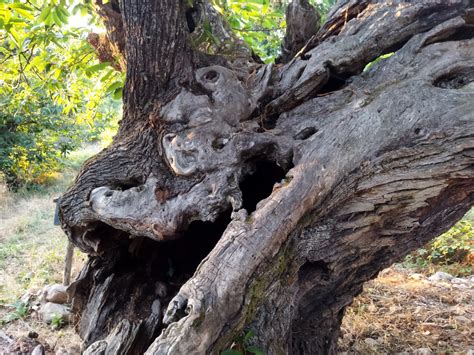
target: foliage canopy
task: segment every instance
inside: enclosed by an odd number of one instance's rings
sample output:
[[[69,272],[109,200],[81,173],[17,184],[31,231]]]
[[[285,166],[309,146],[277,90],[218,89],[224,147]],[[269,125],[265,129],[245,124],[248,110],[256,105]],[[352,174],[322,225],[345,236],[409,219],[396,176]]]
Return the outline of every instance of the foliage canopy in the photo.
[[[99,20],[95,14],[91,0],[76,1],[70,0],[0,0],[0,166],[7,183],[12,186],[28,183],[42,183],[48,175],[60,167],[62,158],[86,141],[98,138],[99,134],[111,125],[115,125],[120,105],[118,101],[121,97],[124,79],[124,74],[115,71],[108,62],[100,63],[97,58],[94,49],[87,41],[89,31],[101,31]],[[213,5],[227,20],[231,28],[266,62],[271,62],[278,56],[285,29],[285,9],[289,0],[212,0]],[[324,17],[334,0],[312,0]],[[207,40],[212,41],[212,33],[208,33]]]
[[[107,97],[110,91],[106,89],[115,86],[113,95],[119,99],[123,79],[121,74],[97,61],[93,48],[87,41],[88,29],[77,25],[80,13],[89,17],[89,26],[98,24],[96,19],[89,15],[92,5],[87,2],[79,4],[64,0],[56,1],[31,0],[27,2],[16,0],[10,1],[0,0],[0,166],[7,183],[11,186],[27,183],[41,182],[59,167],[62,158],[85,141],[96,138],[115,118],[120,104]]]

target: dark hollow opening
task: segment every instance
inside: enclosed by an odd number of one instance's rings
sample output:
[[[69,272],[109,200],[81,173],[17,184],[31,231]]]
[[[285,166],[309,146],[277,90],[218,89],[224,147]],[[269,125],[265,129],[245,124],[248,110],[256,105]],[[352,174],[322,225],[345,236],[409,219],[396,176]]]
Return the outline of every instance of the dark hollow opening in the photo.
[[[310,126],[303,129],[294,136],[294,139],[299,140],[305,140],[309,138],[313,135],[319,131],[314,127]]]
[[[200,262],[205,258],[214,247],[227,227],[231,220],[231,209],[223,213],[213,222],[193,221],[189,226],[187,230],[177,239],[164,242],[158,242],[148,238],[142,237],[134,238],[127,244],[122,246],[122,255],[115,271],[121,273],[134,272],[137,276],[143,274],[144,279],[159,280],[171,285],[181,286],[184,282],[192,276]]]
[[[111,188],[114,190],[125,191],[138,186],[143,185],[144,182],[139,178],[129,178],[128,180],[124,180],[118,181],[112,184]]]
[[[275,114],[271,115],[265,116],[260,120],[260,124],[262,129],[261,131],[273,129],[275,128],[279,117],[279,114]]]
[[[350,77],[350,73],[337,73],[335,69],[334,69],[328,64],[330,75],[328,81],[316,92],[317,96],[331,93],[340,90],[345,87],[347,83],[347,79]]]
[[[171,281],[179,282],[182,281],[183,283],[193,275],[200,262],[207,256],[217,243],[220,238],[227,227],[231,220],[231,210],[228,210],[223,213],[213,222],[193,221],[179,239],[173,240],[168,242],[162,243],[161,249],[164,254],[168,255],[168,276]]]
[[[470,67],[465,68],[461,68],[450,73],[443,75],[435,80],[433,83],[434,86],[445,89],[459,89],[473,82],[474,80],[474,68]]]
[[[249,214],[256,210],[257,203],[269,196],[272,192],[274,184],[282,180],[286,174],[285,170],[272,161],[259,161],[252,164],[250,172],[241,182],[239,186],[242,193],[243,201],[243,208],[246,209]]]
[[[197,267],[215,246],[231,220],[231,210],[226,210],[213,222],[193,221],[186,230],[175,240],[159,242],[146,237],[137,237],[129,238],[128,234],[114,229],[100,222],[94,232],[101,241],[101,249],[105,252],[99,257],[95,257],[87,276],[76,289],[78,301],[76,310],[82,311],[87,303],[91,314],[99,312],[101,317],[93,327],[88,327],[87,315],[83,334],[86,346],[105,336],[124,318],[135,323],[142,321],[144,325],[130,341],[130,346],[127,353],[143,353],[164,327],[162,323],[163,312],[184,283],[193,275]],[[91,300],[98,297],[103,297],[103,302],[109,306],[103,309]],[[184,308],[177,313],[181,317],[185,315]],[[111,280],[106,287],[106,280]]]
[[[195,31],[196,25],[195,17],[198,15],[198,10],[193,7],[189,9],[185,12],[185,14],[186,20],[189,32],[191,33]]]

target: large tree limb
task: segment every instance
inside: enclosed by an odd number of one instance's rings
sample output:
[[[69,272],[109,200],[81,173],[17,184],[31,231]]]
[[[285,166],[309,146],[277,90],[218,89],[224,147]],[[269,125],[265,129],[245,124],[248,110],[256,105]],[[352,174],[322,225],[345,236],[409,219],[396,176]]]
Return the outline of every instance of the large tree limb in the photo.
[[[260,303],[278,288],[278,298],[300,307],[302,316],[317,305],[312,292],[332,284],[327,296],[343,298],[335,302],[331,312],[338,313],[361,288],[346,290],[340,282],[344,277],[348,286],[360,285],[383,267],[398,259],[411,249],[446,229],[472,204],[474,131],[472,91],[470,84],[460,88],[442,89],[434,85],[438,79],[474,68],[472,40],[436,43],[423,47],[427,39],[445,32],[447,25],[442,25],[431,33],[415,37],[404,48],[372,72],[355,79],[351,90],[365,94],[359,96],[345,90],[321,99],[334,101],[334,105],[320,104],[317,98],[288,113],[288,120],[306,119],[314,125],[318,107],[335,107],[334,111],[317,121],[317,133],[303,143],[296,153],[295,166],[287,175],[291,181],[274,191],[270,198],[261,202],[249,222],[236,220],[231,223],[214,249],[170,304],[165,322],[173,321],[149,350],[149,354],[216,350],[236,336],[235,330],[253,319],[252,305]],[[298,229],[302,218],[308,218],[308,232],[322,227],[321,238],[314,234],[314,251],[308,250],[306,260],[295,268],[293,259],[304,252],[281,256],[291,234],[300,239]],[[307,332],[294,337],[291,349],[286,347],[287,339],[269,338],[262,345],[271,352],[304,353],[304,349],[315,349]],[[290,298],[282,297],[282,285],[276,287],[272,282],[281,283],[281,277],[275,277],[276,267],[295,287],[285,292]],[[312,280],[300,279],[310,277],[306,272],[327,273],[319,285]],[[332,249],[337,242],[348,246],[348,263],[335,263],[345,258],[340,248]],[[318,227],[317,217],[329,215],[336,219]],[[187,316],[177,321],[174,315],[182,307],[186,307]],[[378,267],[364,270],[364,264],[378,262]],[[424,96],[440,105],[426,105],[423,101]],[[291,319],[298,323],[302,319],[293,313]],[[338,250],[332,262],[329,250]],[[435,214],[429,206],[433,203],[438,203]],[[354,274],[349,280],[346,267]],[[325,319],[321,313],[314,323]],[[327,344],[318,344],[319,349],[326,349]],[[462,23],[463,19],[459,18],[450,23]],[[282,267],[278,262],[290,263]]]
[[[403,2],[380,1],[366,1],[358,2],[354,18],[347,17],[348,11],[355,5],[353,1],[348,4],[348,8],[342,7],[328,22],[343,21],[344,26],[337,32],[337,36],[326,37],[327,31],[323,26],[322,33],[322,42],[314,48],[303,54],[301,59],[292,61],[278,70],[274,77],[274,98],[265,109],[266,116],[282,113],[309,98],[314,97],[333,76],[344,79],[351,75],[360,73],[368,62],[372,61],[382,54],[391,52],[402,46],[412,36],[417,33],[423,32],[448,19],[453,17],[468,6],[469,2],[460,0],[451,2],[420,1],[409,5]]]

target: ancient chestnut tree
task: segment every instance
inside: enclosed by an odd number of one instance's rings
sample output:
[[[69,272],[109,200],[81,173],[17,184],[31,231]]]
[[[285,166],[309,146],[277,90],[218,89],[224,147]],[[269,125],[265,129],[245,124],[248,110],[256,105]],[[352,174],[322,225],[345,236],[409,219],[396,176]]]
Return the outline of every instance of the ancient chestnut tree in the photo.
[[[108,29],[106,40],[95,40],[100,57],[116,60],[115,67],[126,70],[123,119],[113,144],[86,163],[72,186],[61,199],[61,222],[71,241],[91,256],[76,282],[70,287],[79,330],[89,353],[171,354],[216,353],[227,348],[240,334],[253,330],[252,342],[269,353],[314,354],[334,352],[344,310],[365,283],[381,270],[450,227],[472,206],[474,186],[474,3],[465,0],[371,1],[340,0],[319,30],[319,17],[305,0],[294,0],[287,11],[288,29],[277,64],[262,64],[206,0],[128,0],[99,2],[96,6]],[[201,42],[203,31],[213,31],[212,44]],[[364,69],[372,60],[392,51],[393,55]]]

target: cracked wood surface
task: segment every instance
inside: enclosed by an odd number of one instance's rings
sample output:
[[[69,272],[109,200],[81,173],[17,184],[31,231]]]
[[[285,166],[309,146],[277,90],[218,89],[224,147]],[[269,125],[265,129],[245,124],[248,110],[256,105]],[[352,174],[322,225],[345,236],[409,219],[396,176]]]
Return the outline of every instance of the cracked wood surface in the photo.
[[[227,329],[233,329],[232,324],[248,321],[245,310],[253,300],[249,281],[258,278],[259,272],[275,259],[291,233],[298,228],[306,215],[334,214],[320,229],[332,228],[325,243],[310,242],[316,250],[310,250],[303,244],[293,257],[306,254],[306,260],[324,260],[330,278],[322,286],[333,283],[333,289],[325,297],[333,297],[342,290],[341,279],[346,278],[359,286],[381,269],[438,233],[449,227],[446,223],[450,216],[459,218],[472,205],[474,130],[472,83],[456,89],[443,89],[433,85],[437,78],[456,73],[461,68],[474,68],[474,40],[425,44],[428,39],[438,35],[442,41],[448,24],[443,24],[424,35],[415,36],[404,48],[369,72],[354,78],[351,87],[323,98],[316,98],[289,112],[275,127],[285,133],[298,131],[303,126],[316,124],[317,133],[301,143],[295,152],[295,167],[286,174],[291,181],[276,189],[269,198],[261,202],[256,212],[251,217],[252,222],[233,220],[215,248],[170,304],[165,322],[172,321],[175,310],[186,305],[188,316],[169,325],[150,349],[148,353],[204,352],[226,336]],[[304,353],[314,348],[306,345],[312,341],[309,333],[296,335],[290,344],[279,338],[309,315],[302,300],[314,308],[316,296],[322,293],[313,280],[299,280],[296,272],[290,291],[288,285],[259,296],[263,299],[290,293],[292,298],[284,301],[302,308],[300,315],[288,313],[287,329],[269,338],[261,336],[270,352]],[[378,267],[351,278],[347,272],[358,271],[380,252],[390,253],[379,257]],[[334,314],[338,312],[360,291],[360,287],[346,295],[344,301],[332,300],[335,304]],[[357,249],[357,259],[347,264],[338,262],[353,251]],[[321,110],[333,109],[323,119],[315,120]],[[453,24],[465,23],[460,17],[449,22]],[[281,279],[265,279],[269,286]],[[268,322],[261,329],[276,327]],[[310,224],[301,233],[315,227]],[[443,205],[447,209],[434,212]],[[441,206],[431,206],[436,200]],[[192,325],[199,319],[199,326]],[[310,282],[310,287],[301,285]],[[286,317],[275,317],[280,321]]]

